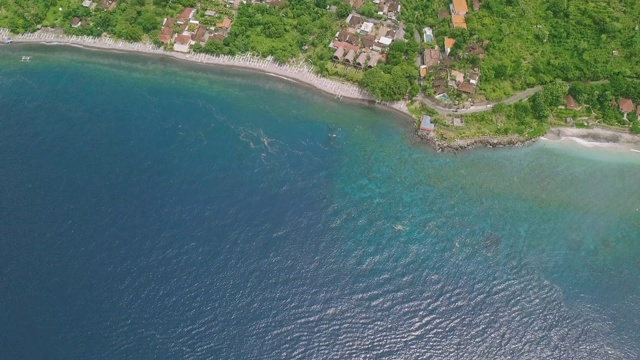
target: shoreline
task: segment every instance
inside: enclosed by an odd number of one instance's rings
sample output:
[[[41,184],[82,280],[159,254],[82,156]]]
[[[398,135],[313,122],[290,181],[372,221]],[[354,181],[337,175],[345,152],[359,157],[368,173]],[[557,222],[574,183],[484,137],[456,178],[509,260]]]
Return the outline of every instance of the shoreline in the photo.
[[[271,57],[263,58],[248,54],[232,56],[185,53],[167,51],[152,44],[136,43],[117,41],[107,37],[72,36],[60,34],[52,31],[41,31],[35,33],[18,35],[12,38],[15,45],[26,44],[49,46],[69,46],[86,50],[112,52],[126,54],[161,56],[180,61],[212,66],[218,66],[245,71],[249,71],[271,76],[319,91],[338,100],[344,100],[376,107],[403,117],[411,121],[415,135],[420,141],[429,145],[439,152],[456,152],[481,147],[491,148],[524,146],[539,141],[572,141],[587,147],[596,147],[606,149],[622,149],[640,153],[640,137],[626,132],[600,128],[582,129],[565,127],[549,129],[542,137],[527,139],[517,136],[486,136],[468,139],[459,139],[450,143],[440,140],[436,136],[422,132],[416,125],[416,118],[408,111],[406,101],[390,103],[377,101],[363,89],[355,85],[319,76],[304,61],[297,65],[276,63]],[[0,37],[9,37],[9,30],[0,29]]]
[[[415,119],[408,110],[405,101],[390,103],[377,101],[363,89],[355,85],[319,76],[313,72],[313,68],[307,65],[304,61],[298,64],[281,64],[275,61],[271,57],[263,58],[248,54],[232,56],[226,55],[212,55],[201,53],[183,53],[172,51],[167,51],[152,44],[138,43],[131,43],[123,41],[117,41],[107,37],[71,36],[48,31],[41,31],[36,33],[16,35],[12,38],[14,45],[27,44],[54,46],[68,46],[88,50],[163,56],[176,60],[205,65],[222,66],[229,68],[255,72],[276,77],[318,90],[339,100],[346,100],[375,106],[410,118],[413,123]],[[5,29],[0,29],[0,38],[9,37],[10,33]]]

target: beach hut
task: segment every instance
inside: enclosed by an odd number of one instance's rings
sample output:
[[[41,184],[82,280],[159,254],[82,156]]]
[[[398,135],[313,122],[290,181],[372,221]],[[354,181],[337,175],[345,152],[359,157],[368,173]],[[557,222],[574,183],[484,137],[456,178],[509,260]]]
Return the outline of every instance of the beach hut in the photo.
[[[347,54],[344,60],[345,63],[349,64],[353,64],[353,62],[355,58],[355,52],[352,48]]]
[[[431,132],[435,130],[435,123],[434,125],[431,121],[431,117],[427,115],[423,115],[421,120],[420,129],[422,131],[424,131]]]
[[[380,55],[376,53],[372,53],[372,54],[369,60],[368,64],[368,68],[372,68],[376,66],[379,59]]]
[[[367,54],[364,52],[362,52],[358,57],[356,61],[356,66],[362,68],[365,66],[367,58]]]
[[[342,59],[344,55],[345,49],[342,47],[338,47],[338,49],[334,52],[333,56],[333,60],[336,61],[342,61]]]

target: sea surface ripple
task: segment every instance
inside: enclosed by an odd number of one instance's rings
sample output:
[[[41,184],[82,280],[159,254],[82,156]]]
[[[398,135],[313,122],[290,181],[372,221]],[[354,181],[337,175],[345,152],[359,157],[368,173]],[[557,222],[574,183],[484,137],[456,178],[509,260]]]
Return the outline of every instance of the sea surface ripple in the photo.
[[[640,353],[640,156],[540,143],[522,148],[438,154],[414,140],[408,121],[376,108],[341,102],[290,83],[255,73],[177,63],[172,60],[53,47],[17,46],[0,49],[0,359],[638,359]],[[33,56],[31,64],[17,61],[24,54]]]

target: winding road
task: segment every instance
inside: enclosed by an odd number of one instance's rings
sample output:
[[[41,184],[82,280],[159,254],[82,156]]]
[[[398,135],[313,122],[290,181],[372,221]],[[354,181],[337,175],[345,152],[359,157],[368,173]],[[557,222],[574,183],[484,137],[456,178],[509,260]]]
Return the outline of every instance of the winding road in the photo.
[[[487,111],[491,109],[494,105],[499,103],[512,104],[529,97],[542,89],[542,86],[538,86],[527,89],[501,101],[481,105],[473,106],[469,108],[459,109],[453,109],[441,107],[437,102],[430,99],[421,94],[419,96],[419,100],[435,110],[441,115],[462,114],[466,114]]]
[[[496,104],[503,103],[509,105],[528,98],[535,93],[542,90],[542,86],[536,86],[518,93],[510,97],[500,101],[473,106],[465,109],[453,109],[441,107],[438,102],[432,100],[426,97],[422,94],[418,95],[419,100],[435,110],[441,115],[462,114],[466,114],[487,111],[491,109]],[[592,85],[609,83],[609,80],[600,80],[596,81],[589,81],[588,84]]]

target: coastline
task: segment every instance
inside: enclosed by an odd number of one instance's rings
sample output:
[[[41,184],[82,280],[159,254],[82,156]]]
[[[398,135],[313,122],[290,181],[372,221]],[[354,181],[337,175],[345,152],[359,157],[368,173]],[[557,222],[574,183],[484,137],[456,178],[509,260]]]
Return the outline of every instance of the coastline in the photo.
[[[249,54],[237,55],[236,56],[183,53],[172,51],[167,51],[152,44],[138,43],[131,43],[123,41],[117,41],[107,37],[72,36],[46,31],[41,31],[36,33],[15,35],[12,39],[14,44],[38,44],[50,46],[70,46],[90,50],[142,54],[168,57],[173,59],[206,65],[220,66],[256,72],[276,77],[318,90],[339,100],[348,100],[375,106],[392,111],[397,114],[409,117],[412,122],[416,120],[406,107],[407,102],[403,101],[390,103],[377,101],[363,89],[355,85],[319,76],[313,72],[313,68],[307,65],[304,61],[298,64],[282,64],[275,61],[270,57],[263,58]],[[0,38],[9,37],[10,33],[7,29],[0,29]]]
[[[407,118],[414,128],[416,137],[422,142],[426,143],[439,152],[454,152],[481,147],[495,148],[524,146],[540,140],[565,142],[570,141],[588,147],[595,147],[612,150],[620,150],[640,152],[640,137],[621,131],[599,128],[583,129],[563,127],[549,129],[546,134],[538,138],[528,139],[516,135],[508,136],[486,136],[468,139],[460,139],[450,142],[439,140],[435,135],[422,132],[416,125],[416,119],[408,110],[406,101],[390,103],[377,101],[363,89],[355,85],[322,77],[314,73],[312,68],[303,62],[297,65],[276,63],[271,57],[263,58],[248,54],[232,56],[224,55],[217,56],[205,54],[182,53],[173,51],[167,51],[152,44],[117,41],[107,37],[70,36],[50,31],[42,31],[34,33],[18,35],[12,38],[15,44],[30,44],[52,46],[68,46],[88,50],[160,56],[164,56],[176,60],[205,65],[218,66],[255,72],[275,77],[320,91],[339,100],[346,100],[373,106]],[[0,38],[9,37],[10,33],[7,29],[0,29]]]
[[[551,141],[577,144],[584,147],[601,149],[604,150],[622,152],[635,152],[640,153],[640,137],[627,132],[595,127],[590,129],[570,128],[552,128],[544,135],[540,139],[544,141]]]

